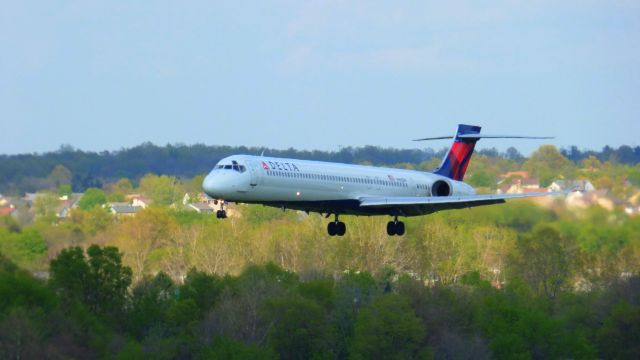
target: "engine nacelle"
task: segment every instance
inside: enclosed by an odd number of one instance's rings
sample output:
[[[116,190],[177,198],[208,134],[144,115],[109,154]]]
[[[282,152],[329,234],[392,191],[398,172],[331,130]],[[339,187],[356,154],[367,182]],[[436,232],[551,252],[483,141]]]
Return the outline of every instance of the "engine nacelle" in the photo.
[[[453,180],[447,181],[448,180],[439,179],[434,182],[431,187],[431,195],[435,197],[458,196],[471,195],[475,194],[475,190],[469,185],[463,182]]]
[[[431,188],[431,193],[433,197],[450,196],[451,194],[451,187],[448,182],[447,182],[443,180],[438,180],[433,183],[433,184]]]

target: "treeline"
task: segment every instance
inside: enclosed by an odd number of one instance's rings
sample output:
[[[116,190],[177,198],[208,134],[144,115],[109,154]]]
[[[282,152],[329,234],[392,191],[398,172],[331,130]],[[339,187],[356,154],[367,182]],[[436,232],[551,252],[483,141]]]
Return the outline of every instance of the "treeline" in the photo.
[[[61,165],[70,171],[72,175],[71,183],[74,191],[81,191],[89,187],[98,187],[105,182],[125,178],[136,180],[148,173],[171,175],[179,177],[191,177],[208,172],[220,159],[235,154],[246,154],[274,156],[348,163],[394,164],[403,162],[418,163],[432,158],[436,153],[432,150],[413,150],[387,149],[371,146],[359,148],[344,148],[337,152],[313,151],[302,151],[293,149],[279,150],[253,147],[207,146],[200,144],[188,146],[184,145],[175,145],[157,146],[150,143],[146,143],[132,148],[109,152],[86,152],[66,146],[55,152],[40,154],[0,155],[0,192],[17,194],[26,191],[35,191],[48,184],[47,179],[56,166]]]
[[[562,149],[561,151],[563,155],[576,164],[592,156],[596,158],[601,162],[605,162],[609,161],[627,165],[635,165],[640,163],[640,146],[632,147],[627,145],[623,145],[616,149],[606,145],[601,151],[585,150],[580,150],[577,146],[572,146],[567,149]]]
[[[263,154],[271,156],[349,163],[362,163],[376,165],[410,164],[414,166],[421,164],[436,165],[446,152],[446,147],[437,152],[432,149],[395,149],[372,146],[343,148],[339,151],[302,151],[293,149],[279,150],[250,147],[210,146],[200,144],[188,146],[184,145],[157,146],[150,143],[145,143],[139,146],[118,151],[90,152],[76,150],[69,146],[62,146],[58,151],[41,154],[0,155],[0,194],[17,194],[49,188],[55,188],[62,182],[67,181],[71,184],[74,191],[83,191],[90,187],[101,187],[104,183],[113,182],[120,178],[128,178],[135,182],[147,173],[170,175],[182,178],[207,173],[218,160],[233,154]],[[593,155],[602,162],[611,161],[629,165],[640,163],[640,147],[622,146],[616,150],[606,146],[601,152],[588,151],[582,152],[574,147],[562,153],[577,164]],[[510,148],[503,154],[494,149],[483,149],[479,154],[491,158],[499,158],[520,163],[525,159],[515,148]],[[68,174],[56,173],[56,166],[67,170]],[[424,170],[433,170],[432,166]]]
[[[334,277],[320,272],[303,277],[272,264],[247,266],[238,276],[221,276],[191,269],[182,283],[177,283],[163,272],[145,278],[132,285],[132,270],[124,265],[117,248],[92,245],[85,251],[78,247],[66,248],[52,261],[49,281],[37,280],[0,256],[0,358],[24,359],[48,358],[179,359],[427,359],[600,358],[637,359],[640,355],[640,278],[635,276],[615,281],[593,291],[561,291],[552,298],[541,296],[525,282],[515,281],[497,290],[475,272],[465,273],[457,284],[427,286],[411,276],[387,270],[373,274],[366,272],[344,272]]]

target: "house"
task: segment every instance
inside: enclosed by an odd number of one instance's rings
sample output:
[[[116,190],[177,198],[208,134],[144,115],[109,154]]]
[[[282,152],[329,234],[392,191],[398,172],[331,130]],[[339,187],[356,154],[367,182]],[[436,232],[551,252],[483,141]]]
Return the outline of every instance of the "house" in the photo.
[[[537,192],[547,192],[549,189],[540,186],[538,178],[533,177],[529,177],[529,173],[526,171],[513,171],[500,175],[501,180],[498,183],[498,188],[497,192],[500,194],[517,194]]]
[[[640,206],[634,206],[630,204],[629,204],[625,206],[624,210],[627,215],[632,216],[639,216],[640,214]]]
[[[133,206],[137,206],[140,207],[145,208],[151,203],[150,200],[143,195],[141,194],[130,194],[125,196],[125,198],[130,201]]]
[[[110,203],[109,206],[111,213],[118,217],[122,217],[133,216],[139,211],[144,208],[140,206],[136,206],[126,203]]]
[[[12,205],[4,207],[0,207],[0,216],[6,216],[10,215],[15,211],[15,207]]]
[[[188,208],[194,210],[199,213],[213,213],[214,209],[207,203],[192,203],[188,205]]]
[[[0,195],[0,216],[3,216],[10,215],[15,211],[15,207],[11,202],[10,200],[6,198],[1,194]]]
[[[0,195],[0,207],[5,207],[9,205],[9,200],[6,198],[1,194]]]
[[[60,206],[56,210],[56,214],[58,218],[64,218],[68,217],[72,209],[77,208],[79,201],[83,195],[82,193],[73,193],[70,195],[65,195],[59,198],[60,202],[61,202]]]
[[[30,207],[33,205],[33,201],[41,194],[37,193],[25,193],[25,195],[22,199],[26,202],[29,207]]]
[[[554,192],[569,191],[585,191],[590,192],[596,190],[592,183],[588,180],[555,180],[549,187],[550,190]]]
[[[600,206],[610,211],[614,209],[615,207],[623,205],[622,201],[613,197],[608,194],[608,190],[596,190],[587,192],[577,191],[570,193],[566,198],[567,206],[577,208],[585,208],[596,205]]]

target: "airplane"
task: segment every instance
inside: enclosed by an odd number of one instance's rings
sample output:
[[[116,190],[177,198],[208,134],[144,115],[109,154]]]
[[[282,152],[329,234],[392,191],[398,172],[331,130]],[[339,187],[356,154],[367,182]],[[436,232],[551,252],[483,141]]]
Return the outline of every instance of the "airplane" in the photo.
[[[387,223],[387,234],[401,236],[405,234],[405,224],[397,218],[430,214],[442,210],[467,208],[502,203],[509,199],[557,195],[562,193],[543,192],[522,194],[501,194],[479,195],[472,186],[462,182],[476,143],[481,138],[549,139],[549,137],[512,136],[504,135],[480,135],[481,126],[460,124],[455,135],[418,139],[414,141],[453,139],[453,143],[440,166],[432,172],[293,159],[246,155],[234,155],[221,159],[203,181],[202,187],[206,194],[212,198],[239,203],[256,204],[323,214],[328,218],[333,214],[335,219],[327,224],[328,236],[343,236],[346,232],[346,224],[338,219],[343,214],[372,216],[377,215],[392,216],[393,220]],[[217,218],[227,218],[224,207],[216,213]]]

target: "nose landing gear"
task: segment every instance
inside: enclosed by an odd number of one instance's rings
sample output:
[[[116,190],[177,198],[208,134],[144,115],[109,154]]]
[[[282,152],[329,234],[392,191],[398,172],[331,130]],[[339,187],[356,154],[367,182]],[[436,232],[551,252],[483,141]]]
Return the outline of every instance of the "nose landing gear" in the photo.
[[[388,222],[387,227],[387,235],[392,236],[396,235],[400,236],[404,235],[405,231],[405,226],[403,222],[398,220],[396,215],[393,221]]]
[[[327,227],[327,231],[329,236],[343,236],[346,232],[346,226],[344,222],[340,222],[338,219],[338,214],[336,214],[335,217],[335,221],[333,222],[328,223]]]
[[[221,209],[216,211],[216,217],[219,219],[223,219],[227,218],[227,215],[225,210],[224,209],[224,202],[222,202],[221,205]]]

